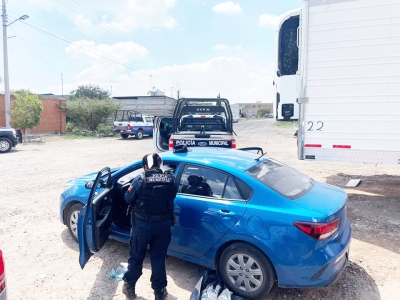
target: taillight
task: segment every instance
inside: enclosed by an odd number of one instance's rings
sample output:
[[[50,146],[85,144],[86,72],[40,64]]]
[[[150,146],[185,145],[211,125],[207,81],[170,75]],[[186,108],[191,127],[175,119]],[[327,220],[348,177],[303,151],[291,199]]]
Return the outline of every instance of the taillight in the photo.
[[[5,289],[6,285],[6,279],[4,263],[3,258],[2,252],[0,249],[0,293]]]
[[[132,127],[129,123],[127,126],[128,130],[132,130]]]
[[[231,147],[232,149],[236,149],[236,141],[235,140],[231,140]]]
[[[302,231],[311,237],[317,240],[323,240],[327,238],[333,234],[338,228],[340,224],[340,218],[328,223],[320,223],[304,222],[298,221],[294,223],[295,226]]]
[[[169,150],[173,150],[174,146],[174,140],[173,139],[169,139]]]

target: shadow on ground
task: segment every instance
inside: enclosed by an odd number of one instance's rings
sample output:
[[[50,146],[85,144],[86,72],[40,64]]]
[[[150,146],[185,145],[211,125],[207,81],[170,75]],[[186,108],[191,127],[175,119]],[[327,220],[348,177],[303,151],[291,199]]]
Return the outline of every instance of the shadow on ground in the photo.
[[[349,199],[347,206],[348,216],[353,228],[353,238],[381,247],[394,252],[400,254],[400,176],[384,175],[365,176],[349,175],[341,173],[328,177],[326,182],[346,189]],[[361,179],[360,184],[354,188],[345,188],[346,183],[351,179]]]

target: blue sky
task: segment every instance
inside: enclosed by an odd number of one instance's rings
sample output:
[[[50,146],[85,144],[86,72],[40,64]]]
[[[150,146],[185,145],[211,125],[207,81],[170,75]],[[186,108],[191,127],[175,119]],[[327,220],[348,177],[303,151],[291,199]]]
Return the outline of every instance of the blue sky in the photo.
[[[182,97],[215,97],[219,94],[233,103],[246,102],[273,102],[273,86],[275,34],[275,24],[282,13],[301,6],[301,0],[250,0],[228,1],[202,0],[117,0],[111,1],[89,0],[8,0],[6,6],[9,23],[23,15],[29,15],[29,19],[16,22],[7,27],[8,55],[10,90],[24,88],[36,93],[68,94],[82,84],[94,84],[112,92],[113,96],[147,95],[150,90],[161,90],[168,96],[176,97],[178,88]],[[0,77],[4,76],[3,64],[1,63]],[[4,92],[4,84],[0,83],[0,92]]]

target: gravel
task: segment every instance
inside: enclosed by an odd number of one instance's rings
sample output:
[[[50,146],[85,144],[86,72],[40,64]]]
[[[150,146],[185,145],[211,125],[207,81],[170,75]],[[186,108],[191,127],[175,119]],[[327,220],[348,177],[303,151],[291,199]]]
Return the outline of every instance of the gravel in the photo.
[[[105,166],[116,167],[125,165],[153,151],[152,139],[146,137],[141,140],[129,139],[125,140],[119,137],[106,138],[69,139],[58,136],[44,136],[19,145],[9,153],[0,155],[1,176],[0,185],[0,246],[5,256],[9,299],[126,299],[121,291],[123,283],[108,278],[108,273],[122,262],[127,261],[129,246],[110,239],[101,251],[93,256],[82,271],[78,262],[78,246],[70,236],[67,229],[59,220],[59,196],[65,183],[76,177],[99,170]],[[297,125],[293,123],[277,123],[272,119],[242,120],[234,125],[238,147],[260,146],[271,157],[292,166],[315,179],[342,187],[351,179],[362,179],[356,188],[346,189],[349,195],[348,212],[353,228],[349,263],[339,280],[329,287],[317,289],[286,289],[275,286],[264,299],[395,299],[400,293],[400,167],[396,165],[373,165],[301,161],[297,159],[296,139],[292,137]],[[167,263],[169,299],[189,299],[192,290],[203,272],[204,268],[169,256]],[[151,269],[148,257],[146,257],[142,276],[137,285],[138,299],[154,299],[150,284]]]

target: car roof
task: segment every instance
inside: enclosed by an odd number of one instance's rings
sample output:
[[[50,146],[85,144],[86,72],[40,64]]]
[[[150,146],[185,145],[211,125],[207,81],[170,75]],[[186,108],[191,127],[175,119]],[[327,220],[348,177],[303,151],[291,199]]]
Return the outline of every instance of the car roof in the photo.
[[[262,154],[255,154],[247,151],[237,150],[238,149],[221,148],[217,147],[213,148],[191,147],[187,153],[175,153],[172,151],[168,151],[161,153],[161,155],[164,161],[172,160],[179,162],[183,162],[207,165],[229,171],[233,169],[244,171],[257,164],[266,158],[264,157],[259,161],[257,160]]]

